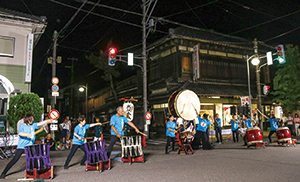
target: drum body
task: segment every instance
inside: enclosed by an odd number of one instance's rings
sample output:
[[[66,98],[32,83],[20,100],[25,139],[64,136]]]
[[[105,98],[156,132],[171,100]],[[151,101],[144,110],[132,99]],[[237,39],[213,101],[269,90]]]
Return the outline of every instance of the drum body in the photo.
[[[199,112],[200,110],[200,101],[198,97],[193,91],[189,90],[184,90],[180,91],[175,91],[170,97],[168,101],[168,105],[169,111],[174,117],[180,117],[188,121],[195,119],[197,116],[195,109]]]
[[[247,140],[247,144],[250,145],[258,143],[262,143],[263,141],[263,139],[260,128],[256,127],[252,127],[254,128],[249,128],[246,130]]]
[[[288,127],[281,127],[276,130],[276,134],[278,138],[278,142],[285,142],[283,141],[287,140],[291,139],[291,135],[290,131]]]

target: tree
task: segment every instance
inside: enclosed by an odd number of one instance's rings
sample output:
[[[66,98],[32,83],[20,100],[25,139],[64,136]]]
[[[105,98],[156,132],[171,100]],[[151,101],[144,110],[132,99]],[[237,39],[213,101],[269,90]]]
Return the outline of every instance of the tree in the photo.
[[[103,71],[104,71],[104,75],[102,77],[105,81],[109,81],[110,82],[110,86],[114,96],[116,102],[118,102],[117,92],[116,91],[114,87],[114,77],[118,77],[120,76],[120,72],[116,70],[113,66],[109,66],[108,63],[108,55],[104,52],[101,49],[100,51],[100,55],[97,55],[93,53],[86,57],[89,61],[92,64],[99,69]]]
[[[20,120],[23,113],[24,114],[32,114],[36,122],[39,122],[41,118],[43,111],[44,110],[40,99],[38,95],[33,93],[23,93],[12,97],[9,103],[8,118],[8,122],[10,126],[14,127],[15,131],[16,129],[18,120]]]
[[[289,45],[285,45],[285,53],[286,63],[282,65],[278,65],[278,70],[276,71],[276,75],[273,80],[274,88],[274,92],[271,93],[276,97],[273,100],[274,102],[283,104],[283,109],[286,109],[292,112],[297,110],[300,109],[300,103],[299,105],[300,97],[300,81],[299,83],[300,77],[300,55],[298,46]]]

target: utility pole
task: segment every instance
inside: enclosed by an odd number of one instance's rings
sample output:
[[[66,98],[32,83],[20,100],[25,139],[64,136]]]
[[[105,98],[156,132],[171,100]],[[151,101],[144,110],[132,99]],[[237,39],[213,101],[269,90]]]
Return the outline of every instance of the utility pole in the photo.
[[[142,0],[142,6],[143,12],[142,25],[143,29],[142,38],[142,50],[143,70],[143,103],[144,111],[143,115],[144,117],[147,112],[147,102],[148,104],[147,97],[147,67],[146,48],[146,40],[148,35],[151,30],[153,30],[154,24],[154,20],[152,19],[150,19],[152,13],[158,0]],[[146,138],[150,137],[149,136],[149,130],[147,122],[145,118],[144,119],[145,123],[144,127],[144,131],[147,136]],[[150,11],[151,4],[154,2],[153,6],[152,7]],[[146,26],[148,27],[148,34],[146,31]]]
[[[71,58],[69,58],[67,59],[72,61],[71,70],[71,91],[70,106],[70,116],[73,117],[74,117],[73,115],[74,111],[73,113],[74,94],[74,90],[73,86],[74,82],[74,61],[78,61],[78,59],[73,57]],[[67,66],[65,67],[69,68],[71,67]]]
[[[146,0],[142,0],[143,4],[143,13],[142,24],[143,28],[142,45],[142,50],[143,68],[143,104],[144,110],[143,115],[144,117],[147,111],[147,67],[146,50],[146,4]],[[144,127],[144,131],[147,136],[149,136],[149,132],[147,122],[146,124],[146,119],[144,118],[145,123]]]
[[[258,63],[256,66],[256,73],[257,85],[258,101],[258,110],[262,112],[263,113],[261,101],[261,96],[260,79],[260,68]],[[258,55],[258,45],[257,38],[255,38],[254,41],[254,53],[258,59],[259,56]],[[257,113],[259,117],[258,116],[258,121],[260,125],[262,136],[263,134],[263,122],[262,115],[259,113]]]
[[[53,36],[53,50],[52,65],[52,78],[55,77],[56,77],[56,51],[57,45],[58,33],[55,29]],[[56,99],[56,97],[54,96],[52,96],[51,101],[51,109],[55,109]]]

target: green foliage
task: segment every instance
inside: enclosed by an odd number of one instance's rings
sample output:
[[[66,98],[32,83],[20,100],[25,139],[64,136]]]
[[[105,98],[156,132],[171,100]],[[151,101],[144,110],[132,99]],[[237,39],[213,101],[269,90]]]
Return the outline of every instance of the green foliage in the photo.
[[[24,114],[32,114],[34,118],[35,122],[39,122],[40,119],[44,109],[43,108],[42,104],[38,95],[37,94],[29,93],[24,93],[15,96],[11,98],[9,103],[8,118],[8,122],[10,126],[14,127],[15,131],[16,129],[18,120],[20,120],[23,113]]]
[[[104,76],[101,77],[106,81],[110,81],[110,75],[112,75],[114,77],[118,77],[120,76],[120,72],[115,69],[115,66],[109,66],[108,63],[108,56],[109,55],[105,54],[101,49],[100,54],[101,55],[91,54],[88,56],[86,56],[87,60],[96,67],[103,71],[104,71]]]
[[[286,63],[282,65],[278,65],[279,69],[277,70],[275,78],[273,80],[274,88],[274,92],[270,93],[276,97],[273,100],[274,102],[283,104],[283,109],[286,109],[292,112],[297,110],[300,109],[300,103],[299,105],[300,97],[300,81],[299,83],[300,77],[300,55],[298,46],[288,45],[285,46],[285,51]]]

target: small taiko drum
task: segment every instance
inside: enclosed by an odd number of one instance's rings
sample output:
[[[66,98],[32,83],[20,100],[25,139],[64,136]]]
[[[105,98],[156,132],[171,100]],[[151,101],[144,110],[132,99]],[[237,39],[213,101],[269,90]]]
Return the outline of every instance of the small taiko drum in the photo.
[[[276,134],[278,138],[278,142],[285,142],[283,141],[287,140],[291,139],[291,135],[290,131],[288,127],[281,127],[276,130]]]
[[[186,90],[177,91],[173,92],[168,101],[168,105],[169,111],[174,117],[180,117],[188,121],[195,119],[197,116],[195,109],[199,112],[200,110],[200,101],[198,96],[193,91],[185,89]]]
[[[263,139],[260,128],[256,127],[251,127],[253,128],[249,128],[246,130],[247,140],[247,144],[250,145],[258,143],[262,143],[263,141]]]

